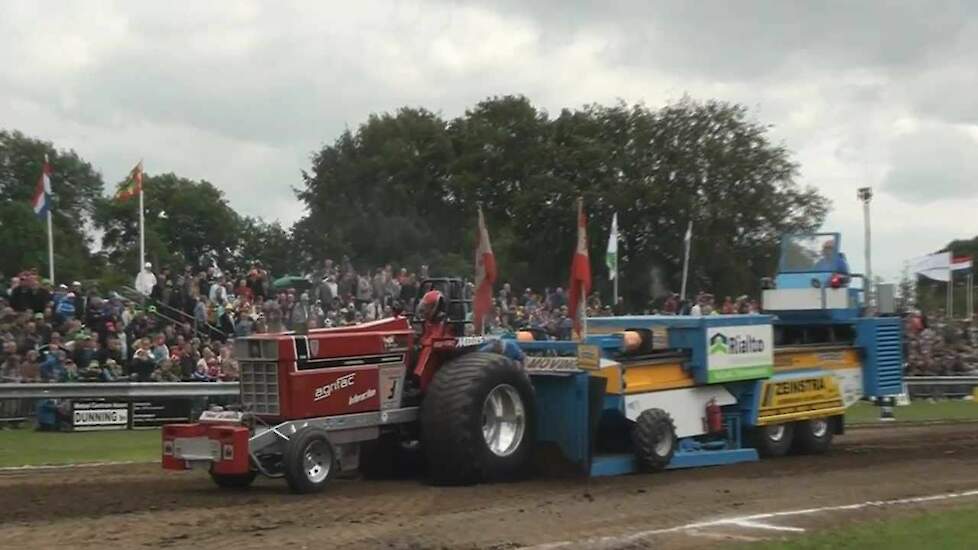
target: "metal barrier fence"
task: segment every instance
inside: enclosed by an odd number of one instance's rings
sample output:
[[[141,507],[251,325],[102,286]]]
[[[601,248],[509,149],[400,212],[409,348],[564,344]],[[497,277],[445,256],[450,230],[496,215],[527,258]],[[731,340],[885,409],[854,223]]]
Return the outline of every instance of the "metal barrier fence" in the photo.
[[[88,398],[169,398],[192,397],[235,396],[239,394],[239,382],[106,382],[102,383],[46,383],[0,384],[0,399],[65,399]]]
[[[18,425],[31,420],[37,414],[37,405],[47,400],[54,400],[68,408],[110,408],[116,411],[125,409],[126,423],[130,428],[139,425],[157,425],[169,420],[188,420],[201,405],[216,400],[222,404],[232,401],[239,395],[239,382],[110,382],[106,383],[46,383],[0,384],[0,424]],[[110,405],[107,400],[115,403]]]
[[[910,397],[958,398],[973,395],[976,387],[978,387],[978,376],[914,376],[904,378]]]

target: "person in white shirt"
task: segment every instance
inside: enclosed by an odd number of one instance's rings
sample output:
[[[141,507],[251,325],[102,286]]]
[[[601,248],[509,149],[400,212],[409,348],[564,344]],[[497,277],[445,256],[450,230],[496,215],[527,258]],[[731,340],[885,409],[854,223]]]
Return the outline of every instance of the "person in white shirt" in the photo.
[[[136,276],[135,283],[135,287],[137,291],[146,296],[150,296],[157,283],[156,277],[152,271],[152,264],[148,262],[144,265],[144,269]]]

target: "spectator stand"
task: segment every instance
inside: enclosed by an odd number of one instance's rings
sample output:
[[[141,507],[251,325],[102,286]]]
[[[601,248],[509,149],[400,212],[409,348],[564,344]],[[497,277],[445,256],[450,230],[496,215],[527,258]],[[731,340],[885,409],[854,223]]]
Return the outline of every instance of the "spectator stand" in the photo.
[[[156,317],[163,322],[178,325],[184,323],[190,323],[195,334],[200,337],[224,340],[228,336],[218,327],[205,322],[202,327],[193,315],[141,294],[133,288],[124,286],[118,289],[119,294],[133,302],[142,304],[146,311]]]

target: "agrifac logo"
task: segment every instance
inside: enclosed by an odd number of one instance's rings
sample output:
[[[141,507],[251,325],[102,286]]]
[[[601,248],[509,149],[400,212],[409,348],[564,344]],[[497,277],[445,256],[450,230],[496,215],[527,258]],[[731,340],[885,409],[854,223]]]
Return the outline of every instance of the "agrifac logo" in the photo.
[[[314,401],[319,401],[328,398],[337,390],[353,386],[355,379],[356,373],[351,373],[340,377],[333,381],[316,389],[314,395]]]
[[[710,338],[709,355],[715,355],[719,354],[728,355],[733,355],[755,353],[761,353],[765,351],[765,344],[764,340],[750,335],[738,335],[728,336],[722,333],[716,333]]]

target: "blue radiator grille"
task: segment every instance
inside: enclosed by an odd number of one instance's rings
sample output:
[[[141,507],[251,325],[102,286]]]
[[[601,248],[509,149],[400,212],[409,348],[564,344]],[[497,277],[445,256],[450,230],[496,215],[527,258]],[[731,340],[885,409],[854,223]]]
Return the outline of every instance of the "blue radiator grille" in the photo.
[[[863,348],[865,356],[864,373],[864,391],[866,395],[873,396],[893,395],[902,392],[903,367],[902,323],[899,318],[868,318],[858,320],[858,344]]]

